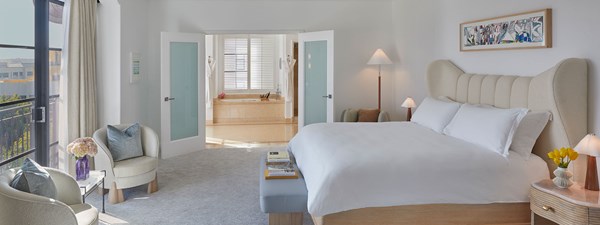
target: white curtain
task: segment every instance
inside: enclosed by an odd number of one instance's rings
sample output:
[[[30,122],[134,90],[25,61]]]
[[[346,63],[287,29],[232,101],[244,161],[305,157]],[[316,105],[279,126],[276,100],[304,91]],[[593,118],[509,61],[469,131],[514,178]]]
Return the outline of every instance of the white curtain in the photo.
[[[67,0],[65,3],[63,23],[65,21],[65,32],[62,59],[60,99],[58,101],[60,113],[59,122],[59,147],[64,151],[68,143],[79,137],[91,136],[97,127],[96,92],[96,0]],[[73,165],[66,159],[67,165]]]

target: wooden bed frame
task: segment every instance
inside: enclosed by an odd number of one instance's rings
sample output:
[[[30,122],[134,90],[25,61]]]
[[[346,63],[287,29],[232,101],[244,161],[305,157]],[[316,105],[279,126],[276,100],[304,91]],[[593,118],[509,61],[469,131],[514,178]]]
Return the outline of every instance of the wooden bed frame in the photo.
[[[555,148],[567,146],[574,146],[587,134],[587,62],[583,59],[567,59],[560,62],[554,67],[534,77],[470,74],[466,73],[447,60],[438,60],[429,65],[427,78],[430,96],[447,96],[459,102],[477,104],[487,104],[502,108],[524,107],[536,111],[549,111],[552,115],[551,119],[538,139],[534,148],[533,153],[546,160],[550,171],[556,168],[548,158],[547,153]],[[531,218],[529,203],[518,203],[468,204],[437,204],[363,208],[330,214],[320,217],[311,216],[316,225],[359,225],[371,224],[375,225],[410,224],[530,224]],[[585,173],[585,160],[576,160],[574,164],[575,181],[581,181]]]

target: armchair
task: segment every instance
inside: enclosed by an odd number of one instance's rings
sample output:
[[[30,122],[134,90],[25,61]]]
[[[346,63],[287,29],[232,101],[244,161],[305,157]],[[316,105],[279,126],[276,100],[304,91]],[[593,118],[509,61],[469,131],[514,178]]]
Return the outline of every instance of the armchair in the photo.
[[[158,166],[159,148],[159,140],[157,134],[151,129],[145,126],[140,125],[142,146],[144,155],[139,157],[124,160],[115,162],[108,147],[107,136],[107,128],[105,127],[94,132],[93,137],[99,148],[97,155],[94,158],[95,168],[99,170],[106,170],[105,182],[110,185],[109,194],[109,202],[113,204],[122,202],[125,200],[122,189],[148,184],[148,194],[158,191],[156,170]],[[119,129],[125,129],[132,124],[123,124],[114,126]]]
[[[69,175],[56,169],[46,168],[55,184],[57,191],[56,199],[49,198],[25,192],[13,188],[9,185],[20,168],[6,170],[0,177],[0,216],[2,224],[56,225],[98,225],[98,210],[94,207],[88,204],[83,203],[79,187],[75,180]]]

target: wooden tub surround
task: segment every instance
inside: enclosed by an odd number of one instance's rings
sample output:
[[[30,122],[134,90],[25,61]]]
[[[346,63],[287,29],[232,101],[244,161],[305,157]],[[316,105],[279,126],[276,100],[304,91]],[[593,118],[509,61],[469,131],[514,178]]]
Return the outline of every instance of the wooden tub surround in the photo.
[[[213,98],[213,124],[252,123],[275,122],[286,122],[285,116],[285,101],[282,97],[272,93],[268,99],[260,99],[259,94],[227,94],[224,99]]]

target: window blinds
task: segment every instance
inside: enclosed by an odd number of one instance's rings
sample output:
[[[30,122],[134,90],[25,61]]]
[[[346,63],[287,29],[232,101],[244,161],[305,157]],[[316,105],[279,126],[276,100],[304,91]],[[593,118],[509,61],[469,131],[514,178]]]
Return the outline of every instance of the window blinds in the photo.
[[[234,90],[247,89],[248,87],[248,38],[224,38],[224,88],[227,90]]]
[[[225,90],[243,90],[247,89],[258,90],[271,90],[275,89],[277,64],[276,59],[277,44],[276,41],[276,35],[247,35],[246,37],[234,36],[224,38],[224,86]]]

